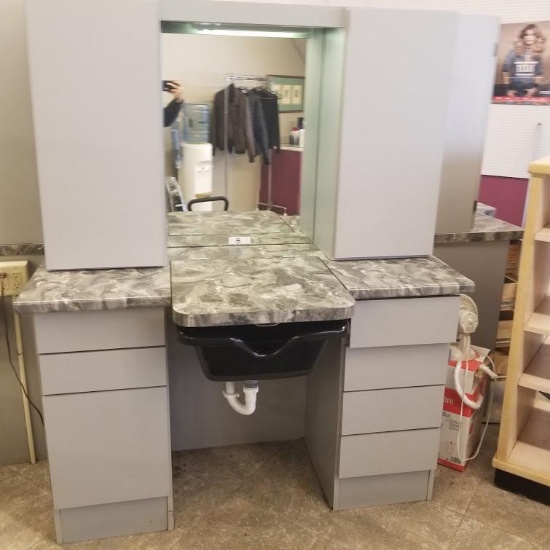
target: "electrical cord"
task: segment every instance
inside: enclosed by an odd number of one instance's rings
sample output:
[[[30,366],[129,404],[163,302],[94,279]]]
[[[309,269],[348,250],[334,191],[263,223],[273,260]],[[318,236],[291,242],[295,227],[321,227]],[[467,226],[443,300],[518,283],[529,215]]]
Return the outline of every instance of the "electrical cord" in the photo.
[[[492,363],[493,369],[488,369],[490,368],[481,364],[480,369],[489,374],[488,370],[493,373],[489,376],[488,384],[489,398],[486,410],[486,421],[479,442],[475,451],[471,457],[460,457],[461,445],[460,437],[462,430],[463,413],[465,404],[465,399],[461,397],[461,404],[459,418],[459,423],[457,437],[457,456],[459,460],[465,463],[474,459],[478,456],[481,448],[489,425],[494,393],[493,380],[500,378],[496,375],[494,363],[487,353],[486,357]],[[466,367],[464,370],[464,379],[466,375],[467,364],[470,348],[470,344],[468,340],[466,351]],[[457,368],[461,368],[459,366],[462,362],[463,358],[457,363]]]
[[[4,302],[4,291],[2,283],[1,285],[2,274],[0,274],[0,298],[4,306],[2,309],[3,311],[3,321],[5,332],[5,337],[8,355],[9,363],[17,381],[21,388],[28,402],[37,413],[43,426],[44,426],[44,419],[42,414],[38,407],[34,404],[27,392],[21,380],[13,363],[12,359],[12,355],[8,332],[8,324],[6,308]]]

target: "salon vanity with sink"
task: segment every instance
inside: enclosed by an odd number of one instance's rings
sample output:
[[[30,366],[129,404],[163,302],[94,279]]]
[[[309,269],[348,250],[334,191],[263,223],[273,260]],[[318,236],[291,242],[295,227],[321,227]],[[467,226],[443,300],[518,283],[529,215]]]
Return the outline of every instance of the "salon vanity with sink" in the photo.
[[[170,451],[303,437],[330,507],[337,509],[430,499],[436,464],[448,342],[455,341],[459,293],[472,291],[474,283],[432,256],[439,192],[450,186],[445,175],[462,143],[476,143],[483,133],[494,66],[493,50],[499,22],[494,18],[431,10],[387,10],[370,8],[256,3],[164,0],[103,1],[27,0],[28,51],[46,260],[14,304],[18,312],[34,315],[58,542],[64,542],[173,528]],[[160,34],[206,24],[232,28],[289,27],[308,35],[304,116],[308,123],[308,139],[302,158],[299,226],[270,212],[169,213],[166,233],[160,84]],[[179,341],[177,328],[230,327],[238,339],[239,326],[339,321],[348,335],[328,340],[307,375],[261,380],[256,413],[245,418],[228,408],[220,383],[205,377],[194,348]],[[113,81],[132,81],[134,93],[123,103],[113,101]],[[474,86],[464,67],[474,51],[479,74]],[[371,43],[382,43],[398,65],[383,63]],[[471,220],[471,201],[456,209],[464,230]],[[393,82],[391,87],[372,86],[372,75]],[[401,31],[399,44],[386,40],[397,25]],[[409,86],[412,81],[430,81],[430,95],[421,87]],[[132,137],[130,145],[121,141],[120,128]],[[409,63],[429,56],[431,64]],[[468,124],[450,124],[458,116]],[[409,44],[404,58],[401,43]]]
[[[185,213],[183,224],[201,219],[202,235],[171,235],[180,245],[170,248],[171,267],[48,272],[41,266],[16,302],[17,311],[34,316],[58,542],[63,542],[172,528],[173,522],[170,450],[304,437],[329,504],[334,510],[388,503],[430,499],[436,462],[448,342],[455,339],[458,293],[473,290],[473,283],[433,257],[385,260],[331,261],[315,246],[304,241],[301,230],[271,212],[246,213]],[[177,342],[176,326],[237,328],[241,325],[342,320],[349,323],[349,337],[329,340],[307,376],[260,381],[257,412],[245,418],[230,410],[222,395],[223,384],[206,379],[193,348]],[[227,245],[228,232],[249,237],[250,245]],[[204,238],[210,246],[184,246],[181,240]],[[182,233],[173,214],[168,232]]]

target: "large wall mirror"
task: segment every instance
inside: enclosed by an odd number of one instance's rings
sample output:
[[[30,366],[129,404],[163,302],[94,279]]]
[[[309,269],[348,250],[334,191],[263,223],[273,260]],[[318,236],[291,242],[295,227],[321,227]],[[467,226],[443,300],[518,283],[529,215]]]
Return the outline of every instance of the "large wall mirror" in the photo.
[[[161,26],[161,72],[163,81],[178,81],[182,88],[184,103],[175,121],[164,129],[165,178],[174,178],[183,193],[185,201],[206,196],[226,196],[232,211],[248,211],[268,208],[280,214],[299,214],[302,154],[305,143],[304,118],[307,29],[232,26],[163,22]],[[240,114],[241,97],[250,102],[246,107],[250,113],[255,146],[252,160],[250,150],[229,152],[225,150],[233,132],[248,137],[247,118],[235,117],[230,111],[236,108]],[[215,210],[223,207],[222,203],[205,203],[192,206],[196,210]],[[168,105],[174,97],[168,92],[163,92],[163,105]],[[264,150],[266,134],[268,150]]]

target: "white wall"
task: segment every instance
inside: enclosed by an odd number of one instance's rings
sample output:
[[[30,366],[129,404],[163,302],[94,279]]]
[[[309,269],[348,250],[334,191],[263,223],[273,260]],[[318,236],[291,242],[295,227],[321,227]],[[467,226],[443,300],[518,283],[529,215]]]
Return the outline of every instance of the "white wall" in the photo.
[[[206,103],[211,105],[215,93],[224,88],[226,75],[232,74],[265,76],[274,75],[303,76],[305,72],[305,49],[302,40],[286,39],[170,34],[163,34],[161,43],[162,59],[162,78],[178,80],[183,84],[185,100],[191,103]],[[260,177],[261,160],[258,156],[254,163],[249,163],[247,155],[231,155],[228,164],[228,195],[231,210],[252,210],[256,208],[257,196]],[[217,150],[214,160],[214,194],[223,194],[224,154]],[[280,117],[281,136],[283,142],[288,142],[288,135],[292,126],[296,126],[296,119],[303,113],[283,113]],[[169,164],[171,160],[169,132],[166,129],[167,161],[167,173],[171,173]],[[171,98],[166,93],[165,102]]]
[[[23,0],[1,0],[0,5],[0,73],[2,80],[0,91],[0,244],[42,243],[42,234],[38,193],[37,176],[27,63],[26,40],[24,22]]]

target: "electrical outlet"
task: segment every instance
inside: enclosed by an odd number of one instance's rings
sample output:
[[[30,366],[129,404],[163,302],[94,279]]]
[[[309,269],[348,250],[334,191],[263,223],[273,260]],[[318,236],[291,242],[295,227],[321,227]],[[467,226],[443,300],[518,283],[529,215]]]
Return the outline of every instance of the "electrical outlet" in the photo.
[[[0,284],[2,288],[0,295],[7,296],[16,296],[20,294],[28,281],[28,261],[0,261]]]

